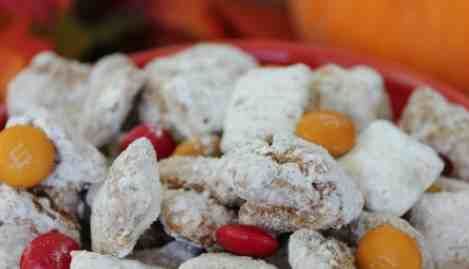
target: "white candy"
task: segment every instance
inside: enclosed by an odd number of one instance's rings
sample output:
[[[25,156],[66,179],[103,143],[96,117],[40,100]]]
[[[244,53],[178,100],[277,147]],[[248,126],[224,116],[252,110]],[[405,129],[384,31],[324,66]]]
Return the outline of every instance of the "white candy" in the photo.
[[[252,143],[253,140],[262,140],[270,138],[275,134],[284,133],[293,134],[296,128],[296,124],[303,114],[309,104],[314,103],[314,99],[311,95],[311,88],[314,76],[310,68],[301,64],[283,68],[260,68],[252,70],[238,80],[231,100],[228,107],[224,128],[224,134],[222,140],[222,151],[227,152],[247,143]]]
[[[124,257],[130,254],[140,236],[159,216],[161,203],[161,189],[156,156],[153,146],[145,137],[132,143],[114,162],[110,170],[108,177],[94,199],[92,207],[91,228],[93,250],[99,253],[113,255],[119,257]]]
[[[227,254],[221,253],[219,254],[204,254],[196,258],[191,259],[181,265],[178,269],[242,269],[276,269],[276,267],[265,262],[261,260],[256,260],[249,257],[234,256]]]
[[[339,161],[356,180],[365,196],[366,207],[374,212],[392,213],[400,216],[413,206],[427,188],[439,177],[444,165],[434,150],[427,146],[416,141],[405,134],[389,122],[385,121],[375,121],[360,134],[356,146]]]
[[[368,67],[362,66],[346,69],[340,67],[336,65],[327,65],[315,71],[315,80],[313,90],[319,93],[319,107],[322,109],[331,110],[343,113],[351,117],[356,125],[357,129],[362,129],[366,127],[373,121],[379,119],[391,119],[392,115],[389,98],[386,91],[382,77],[375,71]]]
[[[121,259],[111,256],[103,255],[96,253],[84,251],[74,251],[71,253],[72,257],[72,261],[70,267],[72,269],[90,269],[94,268],[99,269],[165,269],[157,266],[151,266],[143,264],[137,261],[129,260],[125,259]]]
[[[411,216],[410,221],[423,235],[428,243],[435,261],[438,269],[464,269],[469,268],[469,190],[460,190],[455,192],[426,193],[411,211]]]
[[[202,43],[174,55],[157,59],[149,63],[145,68],[148,79],[143,95],[142,104],[140,108],[140,116],[144,122],[171,127],[179,135],[188,138],[195,136],[202,136],[214,132],[221,131],[227,105],[232,93],[235,82],[245,72],[257,66],[256,59],[238,49],[229,45]]]
[[[337,268],[344,269],[355,269],[354,262],[354,256],[351,249],[345,244],[334,239],[326,239],[319,232],[303,229],[292,234],[289,240],[289,261],[292,269],[307,269],[311,268],[320,269],[333,269]]]

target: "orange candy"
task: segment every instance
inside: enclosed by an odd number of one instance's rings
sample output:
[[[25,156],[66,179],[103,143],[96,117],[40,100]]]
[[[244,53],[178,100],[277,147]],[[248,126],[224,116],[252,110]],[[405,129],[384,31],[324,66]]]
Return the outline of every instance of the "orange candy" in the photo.
[[[211,156],[219,154],[220,140],[218,137],[211,137],[211,139],[205,143],[198,138],[193,138],[185,141],[178,145],[174,151],[173,155],[178,156]]]
[[[177,146],[173,154],[173,155],[178,156],[198,156],[203,155],[203,147],[200,142],[201,141],[195,140],[187,140]]]
[[[356,257],[357,269],[421,269],[423,263],[419,247],[416,241],[406,234],[390,225],[386,224],[378,227],[367,232],[363,238],[359,242]]]
[[[35,186],[39,184],[48,177],[54,168],[55,158],[55,148],[53,144],[42,130],[31,126],[21,125],[17,125],[3,130],[0,134],[0,180],[13,187],[20,187],[27,188]]]
[[[313,143],[321,145],[325,148],[335,157],[341,156],[353,148],[356,138],[356,131],[352,120],[343,114],[331,111],[316,111],[307,113],[302,117],[297,125],[296,132],[297,135],[302,138]]]

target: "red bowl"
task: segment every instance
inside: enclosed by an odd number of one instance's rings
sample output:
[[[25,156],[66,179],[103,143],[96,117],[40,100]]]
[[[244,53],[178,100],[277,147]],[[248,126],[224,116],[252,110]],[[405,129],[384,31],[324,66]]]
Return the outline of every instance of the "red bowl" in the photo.
[[[313,45],[278,41],[247,40],[243,41],[223,41],[238,47],[257,58],[261,63],[265,64],[284,65],[298,63],[303,63],[308,65],[313,68],[329,63],[334,63],[346,67],[357,65],[367,65],[372,67],[379,71],[385,80],[385,84],[390,96],[393,108],[395,119],[398,119],[410,95],[415,88],[424,85],[430,86],[453,102],[461,105],[469,110],[469,98],[460,91],[447,84],[432,79],[411,71],[401,66],[386,64],[370,58],[351,54],[345,51]],[[142,66],[154,58],[170,55],[190,46],[190,44],[159,48],[144,52],[138,53],[131,56],[137,65]]]

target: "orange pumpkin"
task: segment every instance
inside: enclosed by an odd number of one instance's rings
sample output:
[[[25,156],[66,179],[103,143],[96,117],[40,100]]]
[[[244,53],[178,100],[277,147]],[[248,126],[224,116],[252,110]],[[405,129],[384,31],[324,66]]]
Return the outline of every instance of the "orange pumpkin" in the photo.
[[[329,45],[350,48],[379,57],[409,65],[420,71],[428,73],[441,80],[449,82],[469,93],[469,77],[466,70],[469,65],[469,19],[467,15],[469,8],[469,1],[461,0],[450,1],[440,0],[289,0],[293,19],[301,36],[309,40],[322,42]]]

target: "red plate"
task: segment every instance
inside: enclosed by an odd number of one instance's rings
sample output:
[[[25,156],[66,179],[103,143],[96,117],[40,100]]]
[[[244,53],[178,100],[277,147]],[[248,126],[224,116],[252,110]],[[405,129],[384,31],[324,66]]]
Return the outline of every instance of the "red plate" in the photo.
[[[395,118],[397,119],[401,113],[412,91],[418,86],[427,85],[431,87],[445,96],[451,101],[460,104],[469,110],[469,98],[461,92],[449,85],[424,76],[411,71],[401,66],[386,64],[370,58],[351,54],[345,51],[308,44],[304,44],[278,41],[247,40],[245,41],[222,41],[225,43],[231,44],[244,50],[258,59],[261,63],[266,64],[284,65],[288,64],[301,63],[307,64],[313,68],[329,63],[333,63],[347,67],[358,65],[367,65],[372,67],[379,71],[382,75],[391,98]],[[181,45],[155,49],[148,51],[139,53],[132,55],[133,60],[140,66],[155,58],[170,55],[190,46],[191,45]]]

